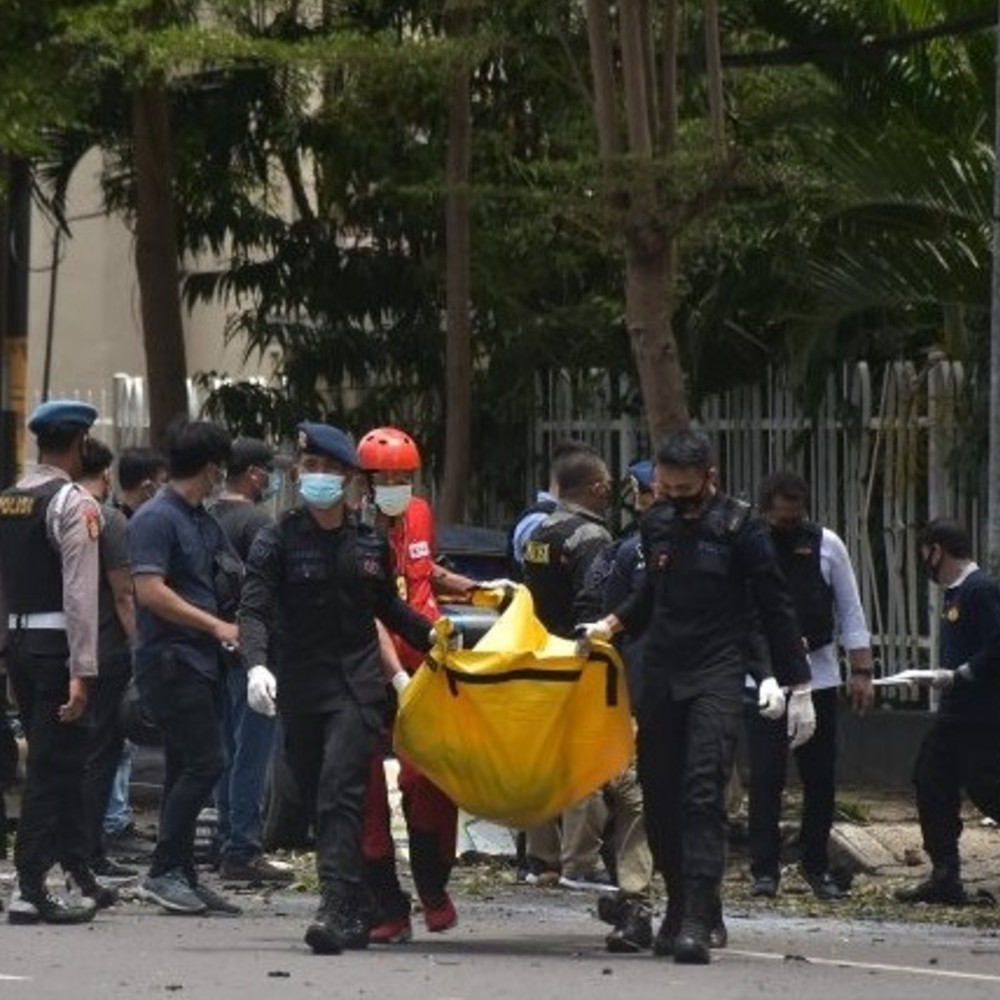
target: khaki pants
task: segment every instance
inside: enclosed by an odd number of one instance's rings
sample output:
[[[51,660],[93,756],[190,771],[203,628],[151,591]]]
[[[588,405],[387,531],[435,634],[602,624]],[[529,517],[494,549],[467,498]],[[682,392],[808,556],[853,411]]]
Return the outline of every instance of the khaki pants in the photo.
[[[621,892],[648,897],[653,871],[652,855],[648,844],[644,820],[642,792],[637,780],[634,762],[606,786],[613,816],[617,871],[617,883]]]
[[[600,869],[601,865],[599,853],[602,842],[602,833],[607,817],[607,811],[601,792],[597,791],[579,803],[564,811],[559,820],[553,820],[526,831],[526,852],[528,856],[537,858],[554,870],[561,870],[563,874],[571,877],[591,873]]]

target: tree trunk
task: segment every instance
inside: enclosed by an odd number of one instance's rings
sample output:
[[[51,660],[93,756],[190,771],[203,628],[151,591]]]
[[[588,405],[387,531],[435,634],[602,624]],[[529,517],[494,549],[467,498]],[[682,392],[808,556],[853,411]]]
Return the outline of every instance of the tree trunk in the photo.
[[[631,157],[635,167],[630,186],[630,205],[625,222],[626,256],[626,320],[632,352],[637,368],[649,430],[654,445],[668,432],[688,425],[685,381],[672,328],[672,316],[676,264],[674,237],[658,219],[649,94],[645,69],[648,25],[642,25],[642,0],[622,0],[620,7],[621,40],[626,113]]]
[[[471,132],[470,69],[466,60],[461,59],[450,72],[448,97],[448,141],[446,171],[446,349],[445,392],[445,459],[443,483],[435,514],[441,523],[456,523],[464,521],[470,468],[472,395],[472,362],[470,310],[470,199],[469,184]],[[451,34],[459,36],[468,33],[469,12],[456,10]]]
[[[722,155],[725,147],[725,125],[720,33],[718,0],[705,0],[705,37],[710,129],[716,154]]]
[[[678,0],[667,0],[664,10],[662,32],[663,40],[660,87],[660,148],[664,154],[670,154],[675,148],[678,124],[678,99],[677,56],[680,27],[680,14],[678,8]]]
[[[134,90],[132,101],[132,121],[136,186],[136,264],[140,294],[141,315],[147,367],[147,388],[150,417],[150,436],[153,444],[162,445],[167,425],[175,418],[188,413],[186,382],[187,370],[180,293],[179,254],[172,183],[172,150],[167,93],[162,78]]]

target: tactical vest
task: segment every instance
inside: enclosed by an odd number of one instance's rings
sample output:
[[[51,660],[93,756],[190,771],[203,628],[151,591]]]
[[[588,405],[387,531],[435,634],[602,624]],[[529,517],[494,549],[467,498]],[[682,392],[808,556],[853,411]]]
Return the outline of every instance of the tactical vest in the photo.
[[[507,553],[508,573],[511,579],[520,582],[524,580],[524,573],[521,565],[515,557],[513,542],[515,530],[524,518],[532,514],[541,513],[548,515],[554,512],[558,506],[558,502],[553,499],[541,499],[534,502],[519,513],[507,535]]]
[[[527,542],[524,552],[524,572],[525,582],[531,592],[536,616],[551,634],[572,638],[575,624],[573,583],[569,556],[565,550],[566,543],[588,520],[579,514],[559,509],[547,517],[533,532]]]
[[[0,566],[7,612],[11,614],[27,614],[60,611],[63,606],[63,581],[61,557],[49,537],[46,522],[48,507],[67,482],[62,479],[55,478],[31,489],[10,488],[0,493]]]
[[[779,563],[785,575],[803,636],[810,652],[829,644],[834,640],[833,590],[821,574],[821,557],[822,527],[806,521],[787,540],[778,535],[774,537]]]

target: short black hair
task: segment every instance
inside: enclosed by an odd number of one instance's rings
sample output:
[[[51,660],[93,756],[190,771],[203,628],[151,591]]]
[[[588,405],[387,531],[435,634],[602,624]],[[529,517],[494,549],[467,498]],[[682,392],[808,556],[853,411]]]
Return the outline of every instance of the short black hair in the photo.
[[[808,482],[801,476],[796,473],[788,471],[779,471],[764,478],[758,487],[758,506],[761,511],[765,512],[771,509],[777,497],[792,501],[800,501],[808,505],[810,494]]]
[[[39,428],[35,433],[37,443],[39,451],[58,455],[67,452],[79,439],[88,434],[88,429],[79,423],[59,422],[54,422]]]
[[[709,437],[703,431],[692,429],[684,429],[669,434],[662,442],[657,452],[656,459],[657,464],[669,468],[700,469],[708,469],[715,465],[712,446]]]
[[[119,456],[117,470],[119,483],[122,490],[129,491],[136,489],[145,481],[155,479],[160,472],[166,472],[168,468],[167,458],[162,452],[150,447],[133,447],[124,450]]]
[[[231,439],[225,429],[213,422],[181,420],[172,424],[168,431],[168,466],[170,477],[180,479],[189,478],[196,475],[211,463],[224,466],[228,464],[231,451]]]
[[[232,441],[230,458],[228,464],[228,477],[233,478],[245,472],[254,466],[270,471],[274,464],[274,449],[259,438],[239,437]]]
[[[578,456],[585,455],[600,457],[595,448],[586,442],[576,439],[566,439],[556,444],[552,451],[550,461],[550,479],[556,482],[560,479],[561,471],[566,464]]]
[[[110,448],[103,442],[98,439],[90,437],[84,450],[81,474],[80,478],[91,478],[107,471],[111,466],[114,460],[114,456]]]
[[[947,518],[937,518],[930,521],[920,532],[918,536],[918,549],[925,547],[929,548],[934,545],[940,545],[943,550],[955,559],[971,559],[973,554],[971,538],[968,531],[955,520]]]
[[[588,448],[565,456],[561,462],[557,482],[560,497],[572,497],[580,494],[588,487],[607,474],[607,466],[603,459],[594,449]]]

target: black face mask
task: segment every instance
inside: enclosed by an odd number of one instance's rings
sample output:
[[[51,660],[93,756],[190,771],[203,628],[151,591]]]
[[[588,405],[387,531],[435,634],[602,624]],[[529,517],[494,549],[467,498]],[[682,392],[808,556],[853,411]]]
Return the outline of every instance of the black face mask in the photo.
[[[690,496],[682,496],[667,498],[667,502],[671,505],[676,516],[683,518],[691,516],[695,514],[703,503],[705,498],[704,491]]]
[[[935,584],[939,582],[940,569],[940,565],[933,564],[930,556],[922,560],[922,567],[925,574],[930,581]]]
[[[780,526],[772,526],[771,529],[772,540],[777,547],[787,546],[792,546],[799,537],[800,525],[793,526],[784,525]]]

